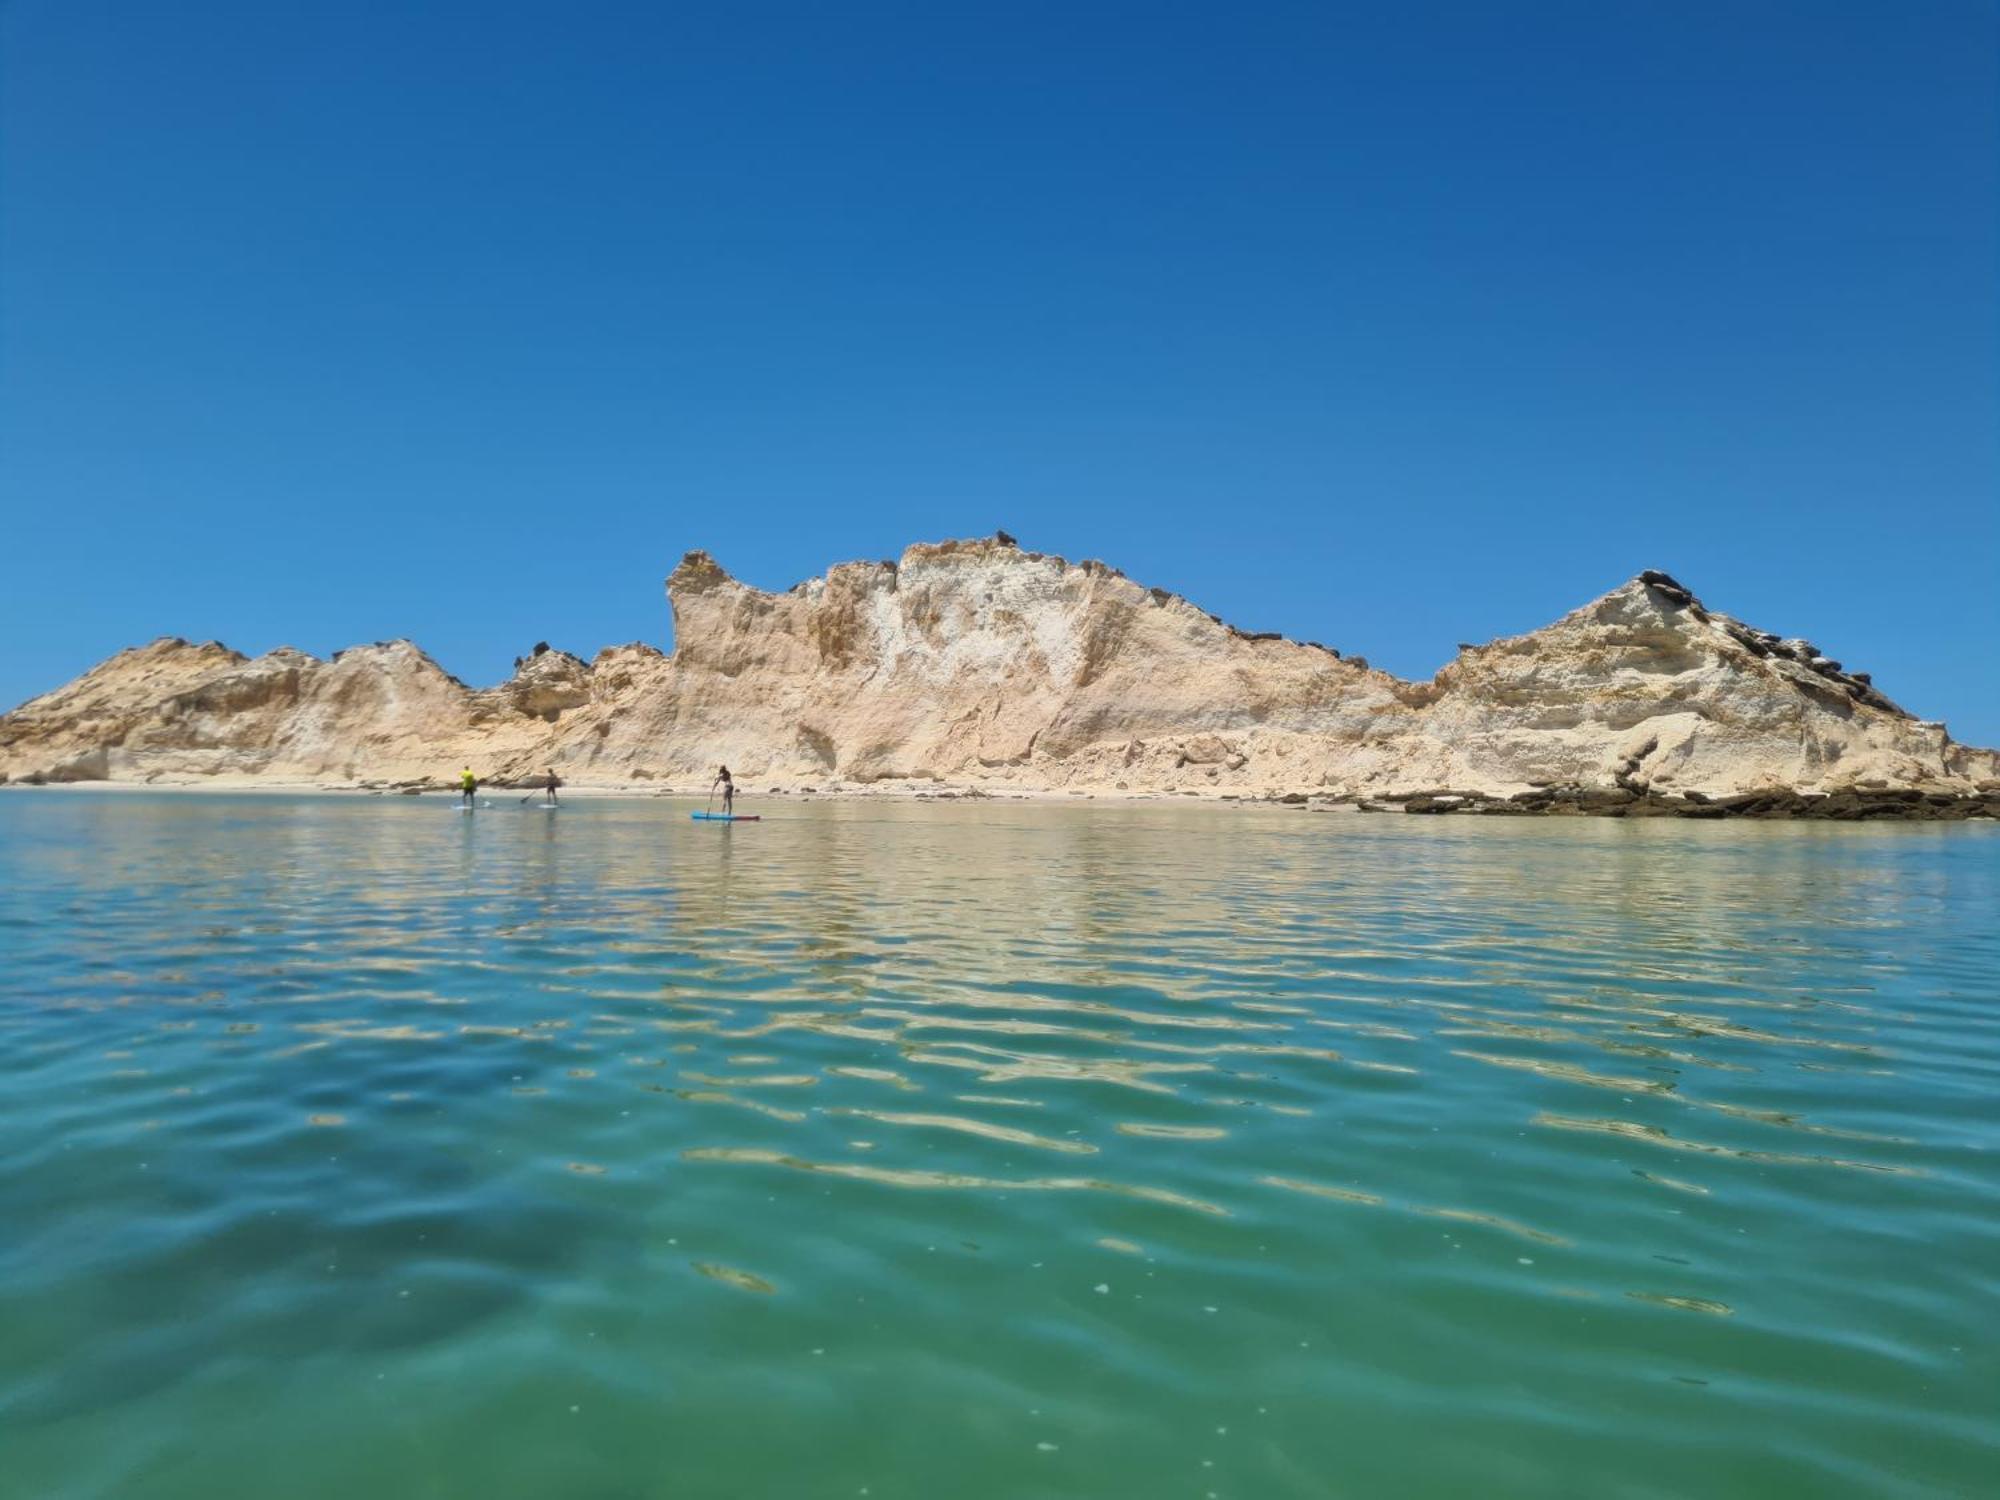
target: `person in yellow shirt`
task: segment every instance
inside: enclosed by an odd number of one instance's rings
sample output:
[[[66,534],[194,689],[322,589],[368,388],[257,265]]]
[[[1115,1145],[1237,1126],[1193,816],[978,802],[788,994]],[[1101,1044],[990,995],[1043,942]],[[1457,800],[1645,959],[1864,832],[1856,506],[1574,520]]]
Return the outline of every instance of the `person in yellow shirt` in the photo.
[[[469,810],[474,806],[475,795],[478,785],[478,779],[472,769],[468,766],[461,771],[460,780],[462,806]]]

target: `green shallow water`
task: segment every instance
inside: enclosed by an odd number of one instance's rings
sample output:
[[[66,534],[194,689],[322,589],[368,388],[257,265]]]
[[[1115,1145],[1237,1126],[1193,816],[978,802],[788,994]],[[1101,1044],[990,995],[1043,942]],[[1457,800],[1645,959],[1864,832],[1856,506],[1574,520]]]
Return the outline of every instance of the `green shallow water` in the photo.
[[[1259,809],[761,801],[764,824],[702,826],[668,800],[451,814],[442,801],[10,793],[0,803],[0,1486],[6,1497],[935,1497],[1920,1496],[1986,1494],[2000,1465],[2000,1106],[2000,829],[1337,817]]]

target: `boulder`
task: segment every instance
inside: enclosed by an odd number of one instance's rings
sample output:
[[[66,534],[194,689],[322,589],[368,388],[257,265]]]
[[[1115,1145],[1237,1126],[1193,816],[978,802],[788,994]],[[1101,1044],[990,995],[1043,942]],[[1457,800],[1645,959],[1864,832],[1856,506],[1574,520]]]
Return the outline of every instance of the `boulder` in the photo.
[[[570,653],[548,649],[547,643],[538,643],[536,649],[501,691],[518,712],[552,722],[564,712],[589,702],[592,695],[592,667]]]
[[[1214,734],[1203,734],[1184,743],[1181,750],[1181,759],[1184,764],[1211,765],[1227,763],[1233,758],[1241,759],[1237,755],[1237,747]]]
[[[1696,601],[1692,593],[1668,574],[1659,570],[1648,569],[1639,574],[1639,581],[1657,595],[1678,606],[1683,607],[1694,605]]]
[[[1575,798],[1578,804],[1586,810],[1595,812],[1624,807],[1636,799],[1637,794],[1630,788],[1621,786],[1597,786],[1583,789]]]
[[[1464,805],[1463,799],[1450,796],[1440,796],[1420,795],[1406,800],[1403,804],[1405,814],[1441,814],[1459,811]]]

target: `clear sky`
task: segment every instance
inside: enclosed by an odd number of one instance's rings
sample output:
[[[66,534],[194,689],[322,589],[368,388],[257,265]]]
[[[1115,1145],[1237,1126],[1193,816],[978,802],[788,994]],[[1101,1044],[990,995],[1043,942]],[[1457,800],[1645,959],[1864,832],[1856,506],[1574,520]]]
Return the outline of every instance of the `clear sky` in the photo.
[[[891,556],[909,541],[1011,530],[1030,548],[1105,560],[1246,626],[1323,640],[1407,675],[1428,676],[1464,641],[1536,627],[1649,566],[1672,570],[1715,607],[1817,643],[1962,739],[2000,745],[1999,5],[1978,0],[1474,0],[1470,3],[837,5],[11,0],[0,29],[0,700],[47,690],[115,649],[165,633],[315,651],[408,635],[473,683],[494,682],[538,638],[577,651],[669,634],[661,581],[683,550],[703,546],[746,581],[781,588],[842,559]]]

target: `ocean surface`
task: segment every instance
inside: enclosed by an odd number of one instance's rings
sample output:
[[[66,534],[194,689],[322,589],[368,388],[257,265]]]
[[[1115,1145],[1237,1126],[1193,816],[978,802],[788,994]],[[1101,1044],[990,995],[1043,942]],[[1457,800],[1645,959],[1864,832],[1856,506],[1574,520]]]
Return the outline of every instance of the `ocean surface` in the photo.
[[[706,826],[664,798],[454,812],[446,799],[0,793],[0,1495],[38,1500],[260,1500],[1171,1497],[1864,1497],[1992,1495],[2000,1466],[2000,828],[1328,816],[1271,808],[750,800],[768,822]]]

